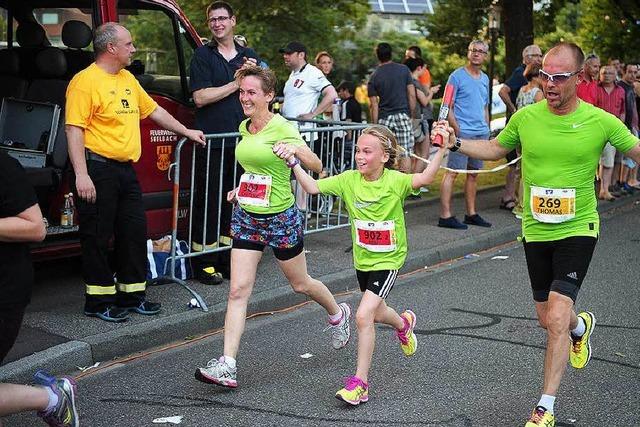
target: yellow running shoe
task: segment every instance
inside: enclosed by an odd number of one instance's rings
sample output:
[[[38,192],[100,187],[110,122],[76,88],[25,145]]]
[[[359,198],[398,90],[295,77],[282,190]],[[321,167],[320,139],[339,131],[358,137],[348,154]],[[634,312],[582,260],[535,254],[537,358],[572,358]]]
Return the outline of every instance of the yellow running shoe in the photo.
[[[361,379],[355,376],[350,376],[345,381],[345,387],[338,391],[335,396],[338,399],[355,406],[368,401],[368,384],[363,382]]]
[[[577,369],[581,369],[587,366],[591,358],[591,349],[590,338],[596,323],[593,313],[589,312],[580,312],[577,317],[582,318],[586,326],[584,334],[580,337],[575,337],[571,336],[572,344],[570,351],[570,363],[573,368]]]
[[[400,342],[401,348],[405,356],[412,356],[416,352],[417,348],[417,339],[414,333],[414,329],[416,324],[416,317],[415,313],[410,310],[406,310],[400,315],[403,319],[405,323],[405,330],[396,330],[396,334]]]
[[[528,421],[525,425],[525,427],[555,427],[555,419],[554,415],[549,412],[542,406],[537,406],[534,410],[531,416]]]

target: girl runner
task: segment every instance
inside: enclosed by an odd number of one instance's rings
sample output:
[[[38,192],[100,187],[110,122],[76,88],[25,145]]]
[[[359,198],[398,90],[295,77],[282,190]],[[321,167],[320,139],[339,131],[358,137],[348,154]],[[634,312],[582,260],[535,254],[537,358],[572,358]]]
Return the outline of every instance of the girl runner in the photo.
[[[355,375],[347,378],[345,387],[336,393],[336,397],[352,405],[368,401],[368,376],[375,343],[375,323],[387,324],[395,328],[403,353],[407,356],[413,355],[417,347],[417,340],[413,331],[416,323],[416,315],[409,309],[399,315],[393,308],[386,306],[385,300],[394,285],[398,272],[406,259],[407,245],[403,205],[404,200],[407,196],[432,182],[437,172],[445,151],[442,147],[427,168],[421,174],[406,174],[393,169],[396,163],[397,143],[395,136],[387,127],[374,125],[365,129],[357,142],[355,157],[358,170],[349,170],[338,175],[316,181],[298,165],[295,148],[289,144],[278,144],[273,148],[276,154],[294,166],[295,177],[307,193],[314,194],[322,193],[341,197],[350,216],[353,241],[353,255],[357,278],[363,295],[356,314],[356,323],[359,331],[357,366]]]
[[[233,388],[237,387],[236,357],[244,328],[248,301],[254,286],[258,264],[265,246],[271,246],[279,265],[295,292],[303,293],[324,307],[329,315],[329,327],[332,331],[332,344],[335,349],[344,348],[350,337],[349,320],[352,312],[346,303],[337,304],[333,296],[324,284],[308,276],[303,245],[303,222],[300,213],[295,205],[290,183],[290,170],[273,152],[272,148],[278,142],[285,141],[287,150],[313,171],[319,172],[322,166],[320,160],[305,144],[295,126],[278,114],[271,113],[267,107],[274,97],[276,85],[276,76],[271,70],[247,65],[237,71],[235,76],[238,83],[240,100],[244,113],[248,118],[240,124],[241,139],[236,148],[235,157],[246,172],[241,176],[239,186],[228,193],[228,201],[235,203],[231,221],[231,233],[233,240],[231,255],[231,279],[224,331],[224,349],[222,358],[210,360],[205,368],[198,368],[194,376],[200,381]]]

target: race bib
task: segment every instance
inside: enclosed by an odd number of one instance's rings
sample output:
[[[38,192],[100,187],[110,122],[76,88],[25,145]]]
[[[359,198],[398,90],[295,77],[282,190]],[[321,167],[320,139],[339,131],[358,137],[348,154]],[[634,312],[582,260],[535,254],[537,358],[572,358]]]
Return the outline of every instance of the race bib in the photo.
[[[354,219],[354,223],[356,230],[356,244],[361,247],[373,252],[393,252],[396,248],[395,223],[393,220],[380,222],[366,221]]]
[[[530,205],[533,218],[540,222],[549,223],[561,223],[569,220],[575,218],[575,189],[553,189],[531,186],[530,197]]]
[[[268,175],[246,174],[246,173],[241,176],[239,185],[236,196],[237,199],[240,204],[254,206],[269,207],[269,198],[272,186],[272,177]]]

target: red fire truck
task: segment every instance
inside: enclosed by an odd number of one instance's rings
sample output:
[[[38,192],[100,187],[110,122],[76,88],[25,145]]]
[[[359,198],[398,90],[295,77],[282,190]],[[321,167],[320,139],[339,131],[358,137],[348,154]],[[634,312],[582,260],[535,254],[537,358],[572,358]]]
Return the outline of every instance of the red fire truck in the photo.
[[[6,149],[23,163],[36,190],[41,208],[49,223],[47,239],[33,249],[35,258],[40,259],[71,256],[79,253],[77,227],[62,227],[60,223],[65,194],[70,193],[71,166],[68,159],[64,129],[64,95],[71,77],[94,60],[91,44],[92,29],[105,22],[118,21],[130,30],[137,49],[136,57],[130,69],[148,93],[169,112],[189,128],[194,124],[194,106],[188,88],[188,68],[195,48],[203,43],[196,31],[174,0],[0,0],[0,97],[5,105],[0,122],[0,149]],[[178,136],[159,127],[148,118],[141,122],[142,157],[135,167],[141,184],[148,222],[148,235],[154,238],[168,233],[171,229],[172,184],[169,179],[169,170]],[[52,105],[59,106],[57,126],[34,137],[33,132],[39,132],[33,112],[42,109],[57,110]],[[178,215],[184,219],[188,214],[186,206]],[[188,199],[188,190],[180,196]],[[12,115],[13,110],[20,110],[18,115]],[[185,179],[191,171],[185,170]]]

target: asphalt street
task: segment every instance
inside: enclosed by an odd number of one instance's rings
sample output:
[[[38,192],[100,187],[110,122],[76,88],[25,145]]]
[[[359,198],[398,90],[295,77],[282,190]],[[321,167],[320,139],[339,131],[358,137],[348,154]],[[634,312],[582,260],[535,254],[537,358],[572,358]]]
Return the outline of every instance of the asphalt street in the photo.
[[[153,426],[153,418],[183,415],[181,426],[349,426],[353,425],[488,426],[523,426],[541,391],[545,333],[537,326],[522,247],[516,243],[401,276],[387,302],[398,309],[410,308],[417,313],[418,351],[414,357],[404,358],[392,330],[380,326],[370,379],[370,401],[358,407],[348,407],[333,397],[343,378],[354,373],[356,358],[355,338],[339,352],[331,348],[329,335],[322,333],[326,319],[320,307],[312,303],[286,312],[258,317],[248,321],[239,358],[238,390],[227,390],[195,381],[194,370],[222,352],[222,336],[213,332],[206,337],[195,337],[113,364],[105,363],[79,378],[81,424],[85,426]],[[578,372],[568,367],[556,403],[557,426],[592,426],[625,427],[640,426],[640,320],[638,309],[640,298],[638,252],[640,248],[640,205],[634,204],[603,215],[600,240],[591,267],[577,301],[577,310],[591,310],[598,319],[592,342],[594,355],[588,368]],[[40,425],[33,414],[8,417],[5,425],[20,427]],[[360,295],[351,293],[338,297],[356,307]]]

